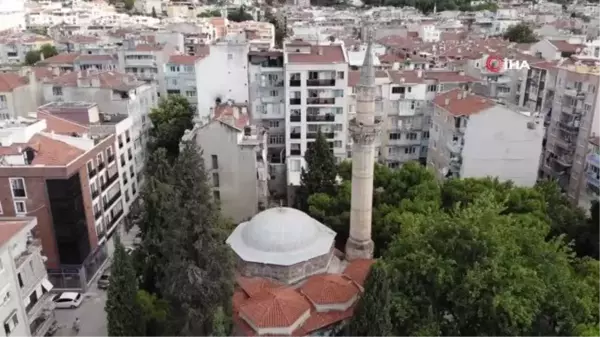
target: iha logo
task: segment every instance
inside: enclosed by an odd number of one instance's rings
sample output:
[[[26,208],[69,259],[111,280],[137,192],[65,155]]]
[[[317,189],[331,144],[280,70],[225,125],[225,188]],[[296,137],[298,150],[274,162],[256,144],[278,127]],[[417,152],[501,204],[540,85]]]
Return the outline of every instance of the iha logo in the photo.
[[[508,70],[514,70],[529,69],[529,63],[525,60],[521,61],[512,59],[497,57],[499,56],[488,56],[487,61],[486,59],[485,67],[488,71],[496,73]]]

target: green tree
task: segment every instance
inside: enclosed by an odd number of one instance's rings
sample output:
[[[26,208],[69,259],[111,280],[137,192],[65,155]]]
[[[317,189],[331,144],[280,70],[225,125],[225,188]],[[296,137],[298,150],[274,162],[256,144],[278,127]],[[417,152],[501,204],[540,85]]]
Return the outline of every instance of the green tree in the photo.
[[[107,314],[108,328],[108,336],[137,336],[143,334],[145,330],[141,320],[142,316],[140,308],[137,301],[137,281],[134,268],[128,255],[117,234],[115,237],[115,250],[111,267],[110,284],[108,288],[107,299],[105,310]]]
[[[522,43],[533,43],[539,41],[530,26],[526,23],[520,23],[508,28],[503,37],[511,42]]]
[[[283,44],[283,40],[287,37],[287,29],[281,21],[277,19],[270,9],[267,9],[263,21],[268,22],[274,25],[275,33],[275,44],[277,48],[282,48]]]
[[[164,300],[159,298],[155,295],[147,292],[143,290],[139,290],[137,294],[137,301],[140,307],[142,314],[142,324],[145,328],[144,336],[162,336],[165,332],[165,328],[169,314],[169,304]]]
[[[305,153],[304,158],[306,162],[306,169],[302,168],[301,179],[301,183],[296,196],[296,207],[304,211],[308,211],[308,197],[316,193],[325,193],[334,194],[336,187],[337,170],[334,156],[332,152],[331,147],[324,134],[318,131],[314,142],[310,143]]]
[[[41,46],[39,50],[32,50],[28,52],[25,56],[25,64],[28,65],[33,65],[41,60],[41,54],[43,54],[44,58],[48,58],[57,55],[58,53],[57,49],[53,45],[47,44],[45,44]]]
[[[132,10],[135,4],[135,0],[123,0],[124,6],[124,8],[127,10]]]
[[[402,214],[402,228],[382,257],[393,274],[391,316],[394,335],[570,335],[581,324],[589,324],[598,320],[596,292],[585,284],[572,267],[570,249],[559,239],[545,240],[550,228],[543,220],[531,215],[503,214],[505,206],[497,202],[492,194],[486,193],[466,207],[456,208],[450,212],[431,210],[422,214],[409,212]],[[367,294],[371,288],[365,287]]]
[[[157,15],[155,7],[152,7],[151,15],[153,18],[157,18]]]
[[[192,129],[194,112],[186,98],[178,95],[170,95],[160,100],[158,107],[153,109],[149,115],[153,126],[151,133],[150,152],[157,148],[161,147],[166,149],[169,159],[175,159],[179,151],[179,146],[181,139],[184,134],[185,130]]]
[[[215,17],[221,17],[222,14],[220,10],[219,9],[215,9],[213,10],[207,10],[197,15],[197,17],[204,17],[208,18]]]
[[[180,203],[177,209],[182,219],[169,228],[169,237],[166,241],[169,246],[169,261],[165,268],[166,282],[165,295],[172,307],[172,325],[174,329],[170,334],[181,335],[201,335],[228,334],[231,330],[231,298],[233,294],[234,276],[234,264],[231,251],[225,241],[232,227],[221,215],[218,207],[213,199],[200,149],[190,142],[182,144],[182,149],[174,166],[174,188],[180,192]]]
[[[379,261],[372,266],[365,283],[365,288],[370,290],[364,293],[356,307],[353,318],[348,327],[347,334],[353,336],[393,336],[393,326],[390,314],[392,310],[391,306],[392,304],[391,281],[387,271],[387,267],[383,261]]]
[[[227,18],[231,21],[237,22],[250,21],[254,20],[254,18],[251,14],[246,11],[246,7],[241,5],[238,9],[233,11],[229,12]]]

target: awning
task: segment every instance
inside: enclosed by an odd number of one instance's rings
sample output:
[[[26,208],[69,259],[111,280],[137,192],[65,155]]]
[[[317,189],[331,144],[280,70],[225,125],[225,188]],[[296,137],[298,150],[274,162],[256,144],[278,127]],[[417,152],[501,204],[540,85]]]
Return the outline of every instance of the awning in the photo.
[[[50,292],[53,288],[53,286],[51,282],[49,282],[45,277],[42,281],[42,287],[45,291]]]

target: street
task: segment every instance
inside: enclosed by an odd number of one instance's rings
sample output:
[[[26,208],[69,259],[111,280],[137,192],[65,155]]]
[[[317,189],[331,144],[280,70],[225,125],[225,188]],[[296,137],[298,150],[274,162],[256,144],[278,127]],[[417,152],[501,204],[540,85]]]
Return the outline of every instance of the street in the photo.
[[[55,336],[107,336],[107,327],[106,314],[104,310],[107,297],[106,291],[98,289],[96,280],[101,274],[100,272],[93,281],[88,290],[84,295],[83,303],[77,309],[56,309],[55,312],[57,322],[60,327]],[[137,228],[133,228],[128,234],[120,230],[121,241],[125,247],[133,247],[135,236],[137,233]],[[77,317],[80,319],[80,330],[78,334],[72,329],[73,323]],[[112,242],[108,242],[109,253],[112,257],[113,249]],[[103,269],[110,268],[110,257]]]

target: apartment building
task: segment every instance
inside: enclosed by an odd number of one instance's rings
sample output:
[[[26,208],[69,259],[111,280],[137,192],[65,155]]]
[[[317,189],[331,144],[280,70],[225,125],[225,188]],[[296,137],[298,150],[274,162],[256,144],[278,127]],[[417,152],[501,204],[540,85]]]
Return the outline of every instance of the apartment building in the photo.
[[[33,71],[29,71],[28,76],[22,76],[17,73],[0,73],[0,120],[14,119],[18,117],[26,117],[28,113],[35,110],[41,102],[39,93],[41,85],[38,81]]]
[[[0,221],[0,230],[2,234],[0,240],[0,263],[3,273],[0,297],[2,301],[0,316],[3,320],[5,336],[11,335],[24,336],[44,336],[55,321],[54,312],[54,304],[50,292],[54,287],[49,281],[44,262],[40,240],[36,237],[37,233],[36,226],[38,220],[34,217],[2,217]]]
[[[97,226],[98,210],[94,205],[99,196],[106,201],[100,211],[100,217],[107,220],[106,227],[110,228],[122,218],[123,208],[118,174],[109,176],[111,164],[108,160],[114,152],[115,135],[92,139],[82,127],[78,132],[73,132],[74,123],[42,120],[22,120],[3,123],[0,153],[0,203],[4,216],[29,216],[38,218],[37,233],[40,238],[49,278],[56,288],[85,289],[107,258],[106,245],[101,244],[103,229]],[[105,185],[101,184],[99,176],[106,176]],[[91,166],[90,162],[96,162],[97,166]]]
[[[197,98],[197,86],[196,82],[197,78],[196,70],[197,64],[202,60],[203,56],[177,55],[171,55],[166,65],[165,75],[165,79],[167,90],[167,94],[172,95],[170,94],[180,95],[188,100],[188,101],[196,112],[198,103]]]
[[[478,95],[459,89],[454,89],[437,95],[433,102],[434,106],[427,161],[427,166],[433,169],[440,179],[451,178],[479,178],[488,176],[497,177],[501,180],[510,180],[520,186],[533,186],[537,180],[538,159],[541,152],[544,130],[541,124],[541,119],[531,112],[515,110]]]
[[[113,184],[115,180],[119,181],[123,197],[123,212],[125,221],[130,212],[138,212],[138,200],[140,187],[143,181],[142,167],[136,164],[134,145],[134,141],[132,137],[133,119],[125,114],[110,114],[102,113],[97,104],[92,102],[52,102],[40,107],[37,112],[37,118],[46,120],[54,132],[66,134],[70,132],[86,134],[95,139],[115,135],[115,141],[113,146],[109,147],[106,154],[99,154],[95,161],[87,162],[88,170],[98,170],[107,163],[107,176],[99,175],[99,184],[91,183],[92,190],[97,191],[99,186],[105,185],[109,186]],[[107,240],[118,226],[118,221],[109,227],[106,219],[97,218],[97,232],[101,234],[100,244]],[[96,215],[100,215],[100,207],[110,199],[107,195],[103,203],[95,199],[94,209]],[[116,172],[121,179],[117,179]]]
[[[270,175],[269,186],[270,194],[282,196],[286,195],[286,175],[285,156],[286,136],[285,127],[286,123],[285,114],[285,83],[284,60],[283,51],[249,51],[248,56],[248,77],[249,107],[252,112],[252,122],[256,125],[268,129],[267,152],[267,160],[269,164]]]
[[[43,85],[44,101],[49,102],[59,101],[72,102],[97,102],[99,110],[106,115],[120,115],[124,114],[130,116],[132,120],[131,138],[134,143],[133,149],[135,160],[136,172],[141,171],[145,162],[144,153],[150,127],[150,121],[148,115],[152,109],[158,105],[158,95],[154,84],[137,80],[134,76],[114,71],[97,71],[93,69],[85,71],[70,72],[45,81]]]
[[[29,33],[25,33],[20,31],[11,32],[11,33],[0,35],[0,64],[21,64],[25,62],[25,57],[28,52],[34,50],[39,50],[42,45],[47,44],[53,45],[54,41],[50,37]],[[0,2],[0,6],[9,4],[9,0],[4,3]],[[2,15],[2,9],[0,9],[0,18]]]
[[[23,0],[5,0],[0,2],[0,31],[8,30],[12,29],[17,30],[24,30],[26,27],[26,23],[25,16],[26,18],[25,1]]]
[[[598,89],[600,85],[600,69],[596,66],[590,66],[580,63],[565,62],[556,66],[551,72],[551,78],[549,82],[555,84],[546,88],[552,91],[551,107],[547,110],[548,118],[547,139],[540,165],[540,178],[546,178],[555,179],[575,204],[585,195],[586,185],[586,157],[590,148],[589,140],[597,130],[599,119],[599,100]]]
[[[205,124],[196,126],[191,133],[186,133],[184,139],[194,139],[196,143],[202,147],[205,166],[212,184],[214,199],[220,201],[222,213],[237,223],[247,220],[267,207],[269,195],[268,187],[269,173],[267,158],[267,142],[268,136],[264,128],[251,125],[247,107],[243,106],[237,106],[231,103],[225,103],[214,108],[214,120]]]
[[[598,136],[590,137],[588,154],[586,158],[586,188],[584,197],[580,198],[579,205],[584,209],[588,209],[592,200],[600,200],[600,139]]]
[[[586,44],[576,43],[571,43],[567,40],[553,40],[543,39],[530,47],[530,52],[531,54],[542,58],[547,61],[554,61],[558,60],[562,58],[567,58],[580,53],[586,48]]]
[[[273,24],[268,22],[256,21],[230,22],[227,24],[227,34],[236,37],[244,37],[250,44],[251,48],[262,50],[268,50],[275,47],[275,29]]]
[[[119,70],[128,74],[133,75],[139,80],[151,83],[156,83],[157,89],[159,95],[166,95],[167,91],[165,80],[165,65],[168,60],[170,55],[176,53],[177,48],[183,49],[183,46],[178,46],[167,43],[140,43],[130,40],[126,40],[123,47],[119,49],[118,54],[119,66]]]
[[[346,92],[348,85],[348,61],[343,45],[313,45],[301,40],[295,40],[284,44],[285,84],[285,94],[286,98],[285,119],[287,179],[288,186],[299,186],[301,169],[305,164],[303,157],[310,143],[314,141],[319,130],[326,137],[330,144],[334,156],[339,160],[347,158],[346,146],[348,138],[348,128]]]

